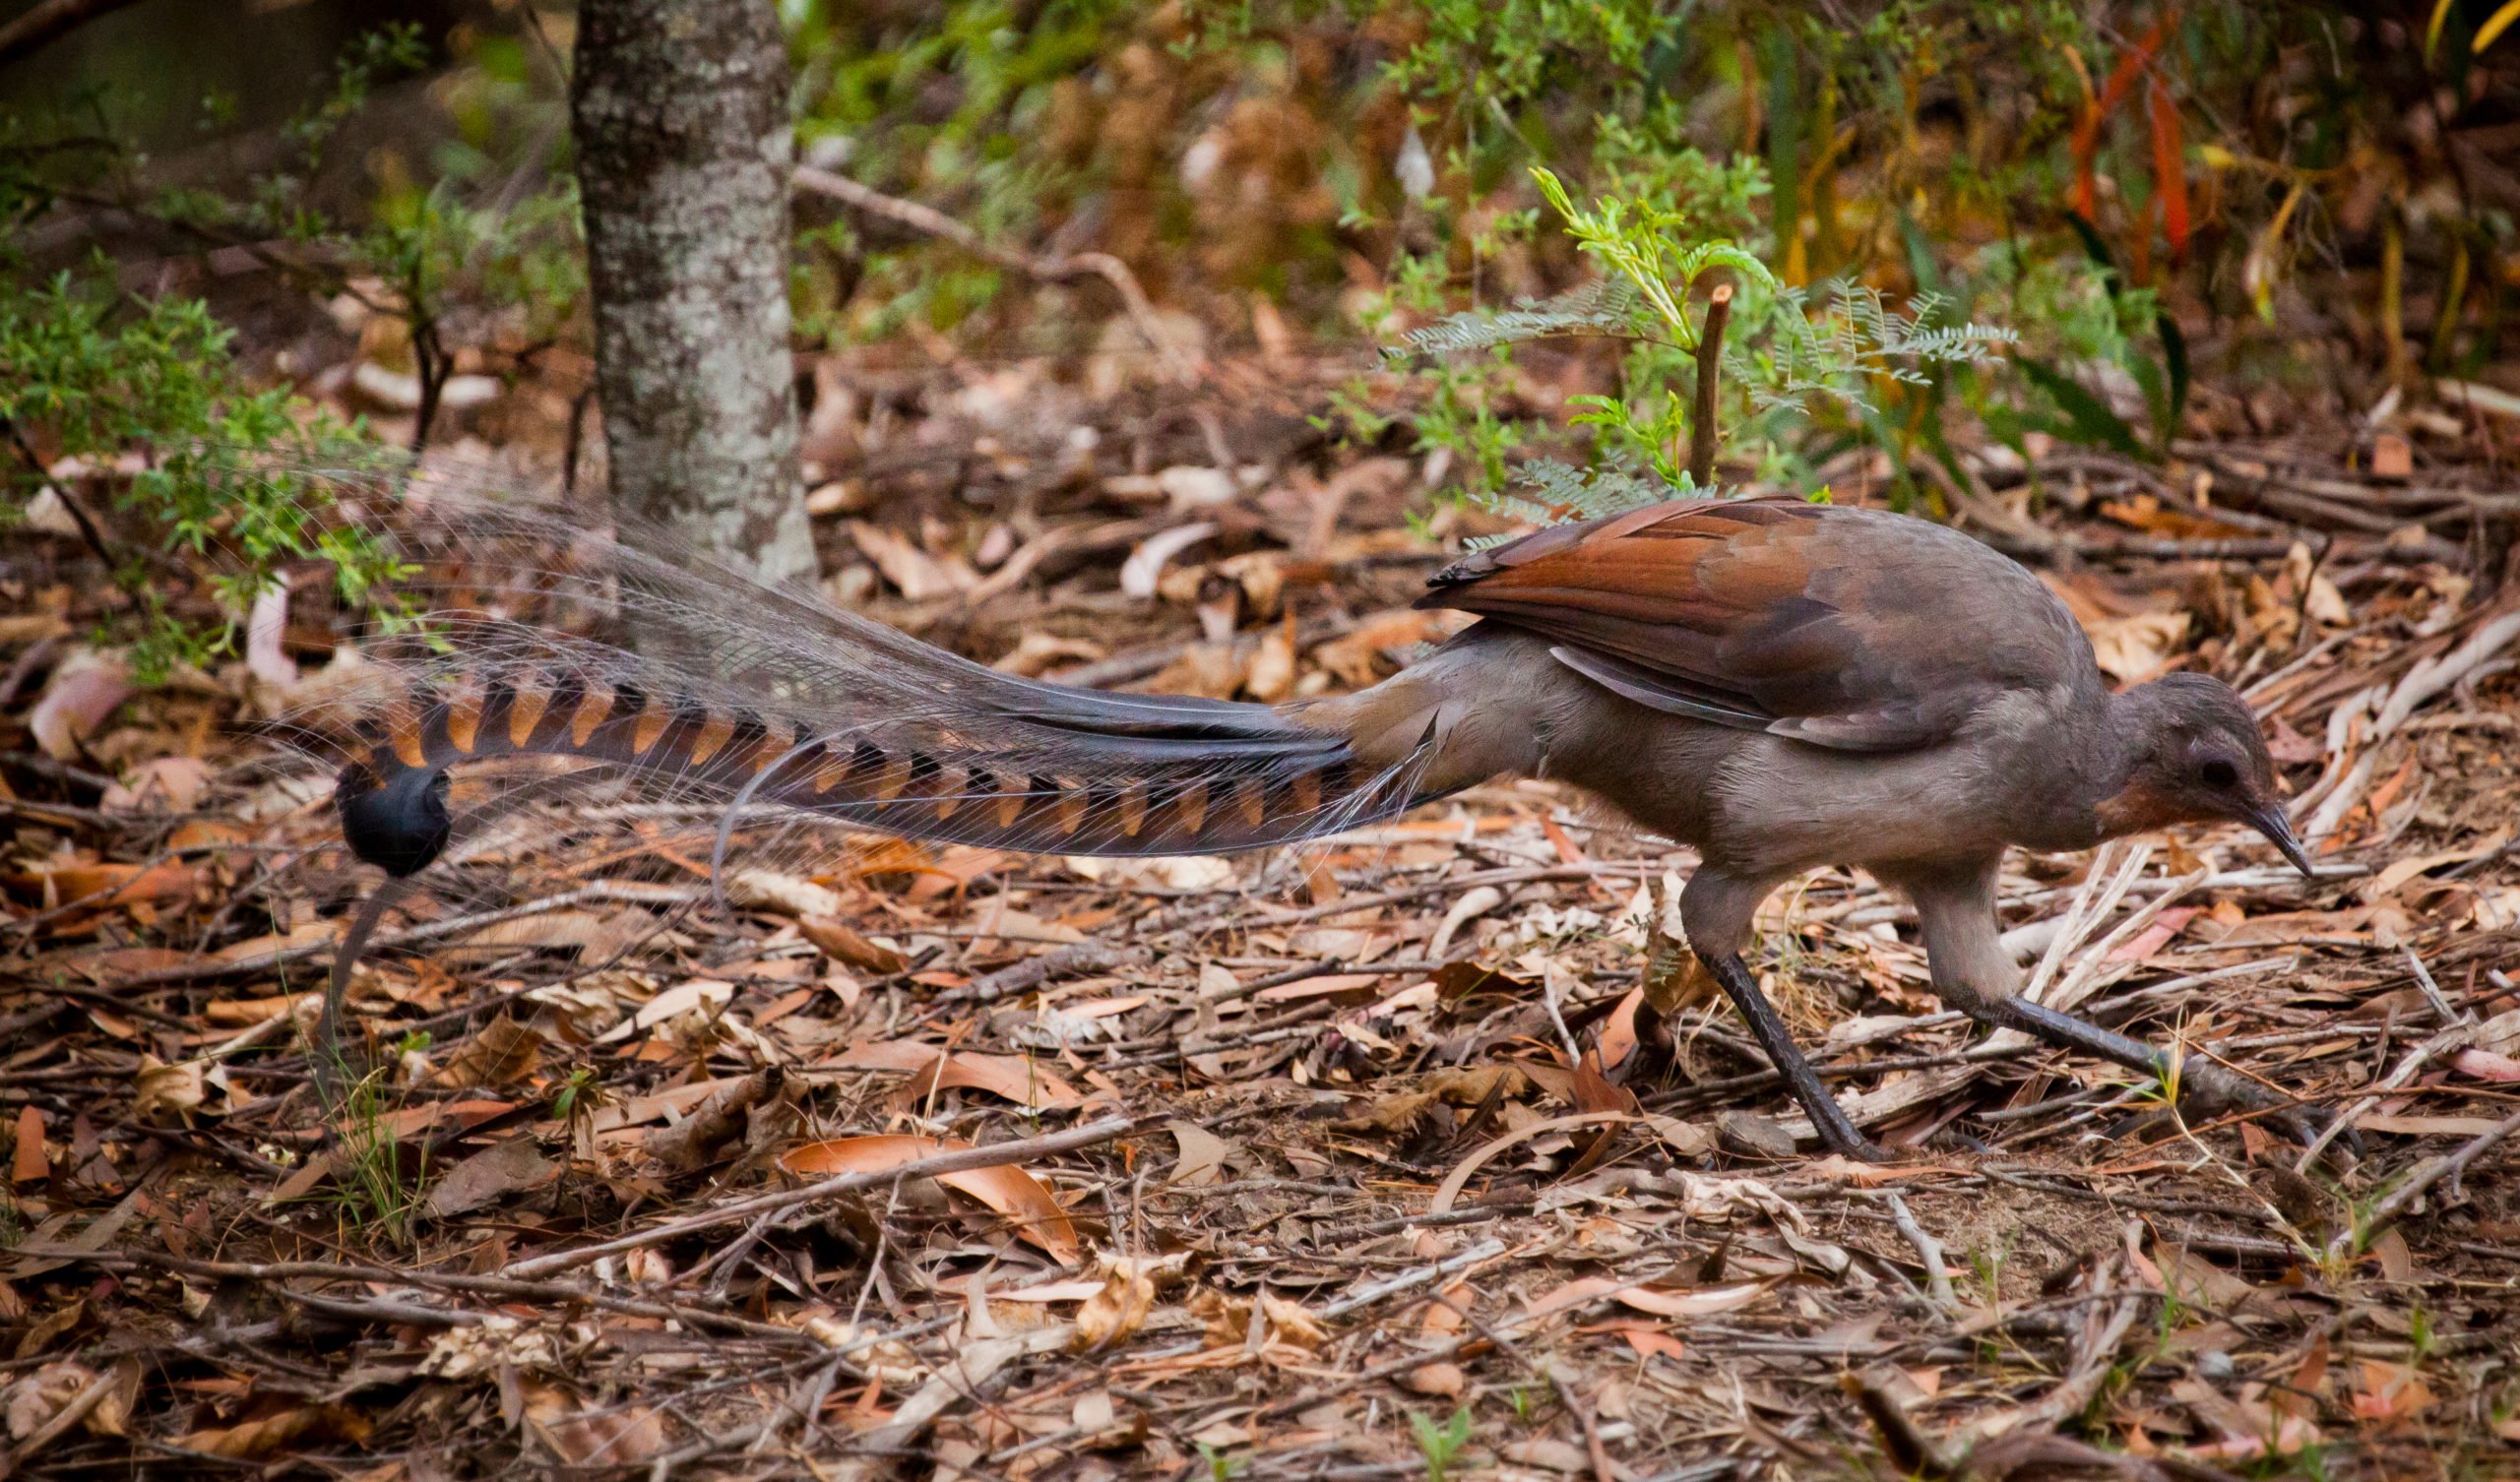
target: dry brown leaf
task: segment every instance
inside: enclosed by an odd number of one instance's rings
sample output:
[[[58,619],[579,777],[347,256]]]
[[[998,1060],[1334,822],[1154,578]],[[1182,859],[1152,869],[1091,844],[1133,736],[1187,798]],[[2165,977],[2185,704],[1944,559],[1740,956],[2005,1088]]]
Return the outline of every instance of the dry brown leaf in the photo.
[[[915,1102],[924,1101],[932,1091],[958,1087],[982,1090],[1019,1105],[1039,1110],[1072,1108],[1082,1104],[1084,1098],[1069,1082],[1042,1068],[1037,1060],[1027,1057],[959,1052],[930,1063],[904,1087],[904,1097]]]
[[[2187,635],[2190,619],[2185,611],[2164,612],[2142,612],[2085,624],[2100,669],[2122,685],[2140,684],[2160,675]]]
[[[1102,1257],[1102,1286],[1085,1301],[1076,1318],[1075,1346],[1080,1353],[1106,1349],[1137,1331],[1151,1314],[1156,1294],[1156,1283],[1145,1263],[1129,1258],[1107,1255]]]
[[[1073,662],[1092,662],[1107,656],[1108,648],[1098,643],[1081,639],[1057,637],[1038,630],[1028,630],[1022,636],[1016,648],[997,659],[992,666],[998,670],[1029,678],[1039,677],[1053,667]]]
[[[908,960],[899,951],[873,943],[843,919],[825,914],[809,914],[798,919],[798,932],[827,956],[850,966],[873,973],[888,975],[907,970]]]
[[[937,1175],[935,1181],[970,1196],[1015,1223],[1019,1234],[1064,1264],[1075,1264],[1083,1254],[1071,1222],[1044,1186],[1019,1167],[1003,1165]],[[882,1172],[928,1157],[973,1146],[963,1141],[907,1135],[871,1135],[829,1140],[805,1144],[781,1157],[782,1166],[791,1172],[815,1176]]]
[[[2478,1116],[2390,1114],[2372,1113],[2355,1123],[2358,1130],[2401,1136],[2439,1136],[2465,1139],[2483,1136],[2498,1127],[2498,1119]]]
[[[98,1378],[95,1372],[74,1360],[59,1360],[43,1365],[14,1381],[0,1398],[0,1415],[11,1438],[22,1440],[48,1425]]]
[[[1684,1356],[1686,1349],[1681,1339],[1658,1328],[1636,1322],[1620,1322],[1603,1326],[1601,1330],[1615,1331],[1641,1358],[1663,1356],[1676,1361]]]
[[[423,1212],[434,1219],[446,1219],[490,1205],[517,1193],[526,1192],[557,1179],[563,1166],[544,1156],[530,1136],[517,1136],[457,1162],[430,1190],[422,1204]]]
[[[732,999],[736,988],[729,982],[708,979],[692,979],[665,989],[598,1036],[598,1043],[617,1043],[655,1030],[695,1012],[714,1014]]]
[[[494,1087],[512,1084],[533,1076],[539,1067],[543,1038],[537,1031],[519,1023],[503,1013],[459,1048],[435,1074],[437,1083],[454,1087]]]
[[[2372,1359],[2360,1360],[2361,1385],[2351,1398],[2351,1409],[2358,1418],[2378,1423],[2382,1431],[2403,1429],[2414,1416],[2435,1404],[2437,1399],[2418,1371],[2408,1366]]]
[[[1244,678],[1244,689],[1251,698],[1266,703],[1277,703],[1293,693],[1296,677],[1294,615],[1290,611],[1279,625],[1264,632]]]
[[[558,1387],[528,1380],[524,1384],[524,1422],[530,1433],[565,1466],[613,1468],[645,1464],[668,1451],[668,1438],[661,1415],[645,1405],[607,1406],[581,1413],[574,1398]]]
[[[207,1100],[206,1065],[196,1060],[169,1065],[144,1053],[135,1076],[134,1114],[142,1122],[164,1126],[182,1123]]]
[[[1712,1316],[1738,1310],[1752,1303],[1767,1289],[1764,1282],[1746,1282],[1690,1290],[1670,1290],[1600,1275],[1570,1280],[1526,1303],[1527,1317],[1544,1316],[1605,1297],[1649,1315],[1670,1318]]]
[[[1408,648],[1441,638],[1452,624],[1437,612],[1404,607],[1367,617],[1347,635],[1315,647],[1310,653],[1314,661],[1349,686],[1365,687],[1379,679],[1376,660],[1391,650]]]
[[[1522,1465],[1571,1475],[1591,1472],[1592,1464],[1590,1454],[1585,1448],[1549,1437],[1528,1437],[1500,1447],[1500,1453],[1505,1459]]]
[[[342,922],[319,919],[301,922],[285,933],[262,935],[228,944],[209,954],[209,960],[224,963],[250,961],[299,948],[323,945],[334,941],[342,930]]]
[[[839,895],[826,887],[802,877],[762,869],[742,869],[731,872],[724,885],[728,902],[739,908],[768,910],[800,918],[811,916],[832,916],[845,905]]]
[[[1307,1349],[1318,1349],[1328,1342],[1330,1334],[1311,1311],[1297,1302],[1277,1296],[1263,1287],[1258,1298],[1261,1311],[1268,1321],[1274,1338]]]
[[[48,910],[76,904],[94,911],[189,899],[201,876],[195,866],[178,861],[164,861],[146,867],[124,863],[92,863],[59,865],[41,872],[16,872],[0,877],[0,882],[15,894]]]
[[[119,780],[105,790],[97,802],[100,810],[118,815],[149,811],[189,813],[195,810],[212,774],[210,765],[199,757],[179,755],[154,758],[137,764]]]
[[[863,521],[851,521],[846,525],[856,545],[907,600],[921,601],[951,595],[976,584],[977,578],[967,569],[942,563],[903,536]]]
[[[41,1182],[49,1177],[50,1168],[44,1145],[46,1123],[44,1112],[31,1103],[21,1108],[16,1124],[11,1182],[21,1187]]]
[[[1166,1182],[1166,1187],[1203,1188],[1212,1186],[1221,1180],[1226,1159],[1233,1153],[1235,1145],[1194,1124],[1184,1121],[1174,1121],[1166,1128],[1176,1140],[1179,1155],[1173,1170]]]
[[[27,716],[26,726],[45,755],[64,762],[78,759],[82,741],[135,691],[122,658],[84,648],[73,651],[55,667],[37,704]]]
[[[228,1427],[197,1431],[176,1440],[180,1448],[234,1459],[257,1459],[277,1455],[283,1451],[319,1439],[344,1441],[355,1445],[365,1442],[371,1430],[369,1421],[345,1404],[329,1403],[317,1405],[292,1405]]]
[[[1147,688],[1158,693],[1228,700],[1242,687],[1250,656],[1232,645],[1206,643],[1193,645],[1152,678]]]

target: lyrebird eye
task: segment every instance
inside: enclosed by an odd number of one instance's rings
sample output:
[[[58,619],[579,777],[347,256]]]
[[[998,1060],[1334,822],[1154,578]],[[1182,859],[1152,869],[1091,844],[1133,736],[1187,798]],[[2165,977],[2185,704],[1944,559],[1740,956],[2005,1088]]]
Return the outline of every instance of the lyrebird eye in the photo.
[[[2200,769],[2200,778],[2207,786],[2219,789],[2232,787],[2237,782],[2237,770],[2230,762],[2217,759],[2205,762]]]

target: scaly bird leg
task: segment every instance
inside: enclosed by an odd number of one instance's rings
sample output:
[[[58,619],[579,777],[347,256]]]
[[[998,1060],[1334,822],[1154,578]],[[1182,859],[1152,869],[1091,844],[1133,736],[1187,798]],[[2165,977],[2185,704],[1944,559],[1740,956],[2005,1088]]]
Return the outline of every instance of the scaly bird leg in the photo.
[[[2184,1108],[2207,1118],[2236,1110],[2266,1111],[2286,1132],[2305,1146],[2312,1144],[2329,1120],[2321,1109],[2294,1102],[2279,1092],[2254,1083],[2199,1057],[2174,1057],[2169,1051],[2086,1021],[2070,1014],[2015,996],[1984,1006],[1988,1012],[1968,1011],[1975,1018],[1993,1026],[2019,1029],[2052,1045],[2094,1056],[2151,1077],[2166,1086],[2177,1085]],[[2348,1143],[2359,1151],[2359,1139]]]
[[[2282,1094],[2250,1082],[2223,1068],[2196,1058],[2175,1059],[2165,1050],[2091,1023],[2060,1010],[2019,997],[2020,972],[2001,946],[1995,895],[1996,861],[1991,858],[1946,869],[1918,872],[1897,882],[1915,899],[1936,995],[1977,1021],[1995,1028],[2017,1030],[2063,1049],[2113,1063],[2179,1088],[2182,1101],[2198,1115],[2217,1115],[2236,1108],[2273,1111],[2287,1132],[2306,1143],[2316,1136],[2318,1116]]]
[[[1737,954],[1697,954],[1745,1020],[1798,1104],[1804,1109],[1823,1143],[1833,1151],[1865,1161],[1885,1161],[1888,1155],[1862,1136],[1843,1112],[1794,1039],[1789,1028]]]

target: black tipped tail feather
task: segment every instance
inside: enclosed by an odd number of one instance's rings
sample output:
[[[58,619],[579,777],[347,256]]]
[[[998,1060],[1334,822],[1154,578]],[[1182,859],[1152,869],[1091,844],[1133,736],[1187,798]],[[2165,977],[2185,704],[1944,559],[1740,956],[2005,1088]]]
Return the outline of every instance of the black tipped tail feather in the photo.
[[[642,676],[635,655],[583,648],[573,657],[455,661],[433,678],[402,680],[362,727],[362,748],[341,772],[336,795],[346,841],[358,857],[403,877],[426,867],[451,837],[446,773],[464,763],[526,756],[567,757],[656,781],[686,797],[722,799],[729,806],[810,814],[904,836],[1040,853],[1136,855],[1241,851],[1315,837],[1394,815],[1417,802],[1417,768],[1361,763],[1341,735],[1306,727],[1265,707],[1074,690],[993,674],[935,650],[915,655],[957,682],[919,713],[830,725],[777,704],[677,693]]]

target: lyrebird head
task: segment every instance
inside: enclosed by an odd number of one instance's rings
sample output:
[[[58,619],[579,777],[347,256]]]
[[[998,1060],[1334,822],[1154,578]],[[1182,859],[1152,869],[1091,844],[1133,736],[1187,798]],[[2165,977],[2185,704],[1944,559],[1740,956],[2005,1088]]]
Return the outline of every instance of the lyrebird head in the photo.
[[[2106,833],[2112,836],[2179,823],[2239,822],[2262,834],[2305,877],[2314,873],[2308,856],[2291,827],[2275,777],[2274,765],[2252,711],[2236,690],[2212,676],[2178,671],[2118,696],[2119,732],[2130,764],[2119,789],[2096,808]]]

